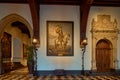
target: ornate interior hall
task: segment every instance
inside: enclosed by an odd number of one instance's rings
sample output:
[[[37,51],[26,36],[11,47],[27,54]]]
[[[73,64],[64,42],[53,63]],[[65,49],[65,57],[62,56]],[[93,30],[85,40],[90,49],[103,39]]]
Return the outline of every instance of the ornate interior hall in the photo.
[[[0,80],[120,80],[120,0],[0,0]]]
[[[74,75],[76,74],[72,75],[67,75],[61,76],[51,75],[47,75],[35,76],[28,74],[28,71],[26,67],[13,71],[10,72],[2,75],[0,75],[0,80],[120,80],[120,76],[118,75],[96,75],[92,76],[88,75],[85,76],[81,75]]]

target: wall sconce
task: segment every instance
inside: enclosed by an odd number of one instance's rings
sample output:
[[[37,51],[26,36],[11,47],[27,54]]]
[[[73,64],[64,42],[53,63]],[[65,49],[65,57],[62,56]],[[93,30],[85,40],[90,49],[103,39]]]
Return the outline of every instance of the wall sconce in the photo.
[[[36,48],[40,47],[40,43],[38,39],[37,38],[33,38],[32,43]]]
[[[80,45],[81,48],[85,48],[88,43],[87,42],[87,38],[83,39]]]
[[[81,74],[84,75],[85,75],[84,68],[84,54],[86,50],[86,46],[88,43],[87,42],[87,38],[85,38],[84,40],[83,38],[83,42],[82,40],[80,47],[81,45],[82,53],[82,69]]]

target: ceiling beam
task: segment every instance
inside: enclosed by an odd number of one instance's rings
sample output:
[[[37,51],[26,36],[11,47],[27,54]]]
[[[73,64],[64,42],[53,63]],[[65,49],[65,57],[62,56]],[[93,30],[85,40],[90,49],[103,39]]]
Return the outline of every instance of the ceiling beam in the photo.
[[[39,41],[39,33],[40,29],[39,28],[39,6],[40,8],[39,3],[38,1],[40,0],[28,0],[30,8],[32,18],[33,26],[33,37],[38,39]]]
[[[105,6],[116,7],[120,7],[120,0],[118,1],[113,1],[115,0],[111,1],[94,1],[92,5],[95,6]]]
[[[40,4],[46,4],[57,5],[55,4],[62,5],[77,5],[81,4],[81,0],[40,0]]]
[[[93,0],[83,0],[82,6],[81,4],[80,7],[80,45],[81,43],[86,37],[86,33],[87,21],[89,13],[90,8],[92,3],[93,3]]]
[[[42,4],[55,5],[81,5],[83,0],[39,0],[39,4],[41,5]],[[120,0],[94,0],[94,3],[93,1],[92,6],[109,6],[116,7],[120,7]],[[0,0],[0,3],[14,3],[17,4],[15,3],[20,4],[28,4],[28,0]],[[30,1],[31,0],[29,0],[29,1]],[[85,0],[85,1],[86,1],[87,0]]]

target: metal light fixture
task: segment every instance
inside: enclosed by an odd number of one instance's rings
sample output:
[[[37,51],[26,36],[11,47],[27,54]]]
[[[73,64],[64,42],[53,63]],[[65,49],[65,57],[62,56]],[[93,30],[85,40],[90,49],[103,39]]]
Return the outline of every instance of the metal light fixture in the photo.
[[[40,46],[40,44],[38,39],[37,38],[33,38],[32,42],[35,48],[41,47]]]
[[[35,61],[34,66],[34,75],[37,75],[37,50],[39,49],[37,49],[39,46],[39,40],[37,38],[33,38],[32,42],[34,46],[34,63]]]
[[[83,39],[80,45],[81,48],[85,48],[88,43],[87,42],[87,38]]]
[[[81,74],[84,75],[85,75],[84,68],[84,54],[86,50],[86,46],[88,43],[87,42],[87,38],[83,39],[83,41],[81,43],[82,55],[82,69]]]

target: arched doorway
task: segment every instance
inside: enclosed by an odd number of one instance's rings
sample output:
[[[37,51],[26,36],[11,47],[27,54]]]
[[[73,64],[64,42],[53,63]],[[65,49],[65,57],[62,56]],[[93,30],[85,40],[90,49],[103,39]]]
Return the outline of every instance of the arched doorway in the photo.
[[[26,45],[26,46],[30,44],[31,44],[32,37],[33,33],[32,29],[30,25],[27,21],[26,19],[19,15],[15,14],[11,14],[7,16],[0,20],[0,42],[1,40],[0,45],[0,74],[4,73],[9,70],[11,71],[12,70],[18,69],[16,68],[22,66],[17,63],[19,63],[26,66],[28,64],[24,63],[26,62],[26,57],[24,55],[25,51],[25,47],[22,45]],[[8,43],[8,41],[4,43],[2,42],[5,41],[3,37],[4,35],[4,33],[12,35],[11,36],[10,38],[11,40],[10,44],[12,45],[8,45],[12,48],[10,49],[9,50],[9,54],[8,54],[4,51],[7,51],[3,49],[4,44]],[[10,57],[7,56],[11,55],[10,56]],[[18,44],[19,42],[19,46]],[[17,39],[19,40],[16,40]],[[4,54],[6,55],[3,55]],[[3,57],[4,56],[6,57]],[[6,65],[8,66],[5,66]]]
[[[96,59],[97,55],[96,52],[97,52],[101,51],[98,46],[101,46],[100,48],[102,48],[101,44],[102,46],[102,43],[105,43],[108,48],[111,48],[111,50],[107,49],[109,50],[104,49],[106,50],[104,51],[110,51],[110,68],[115,70],[116,69],[118,68],[118,59],[117,61],[118,51],[117,53],[118,49],[117,47],[118,43],[118,40],[117,42],[118,38],[118,32],[117,23],[116,19],[112,19],[112,16],[110,15],[97,15],[97,17],[95,20],[94,17],[91,23],[92,28],[91,29],[92,35],[91,37],[92,41],[91,45],[92,43],[92,52],[91,52],[92,54],[91,69],[96,71],[97,69],[98,71],[97,65],[95,64],[99,62],[98,61],[96,62],[97,58]],[[106,25],[103,24],[104,20],[106,20],[108,24]],[[113,25],[114,24],[116,25]],[[102,53],[101,54],[102,56]],[[99,57],[98,58],[99,60]]]
[[[97,71],[99,72],[103,72],[110,71],[111,60],[112,54],[112,50],[111,52],[112,48],[112,45],[110,41],[105,39],[101,39],[101,41],[100,39],[96,45],[96,63]]]

